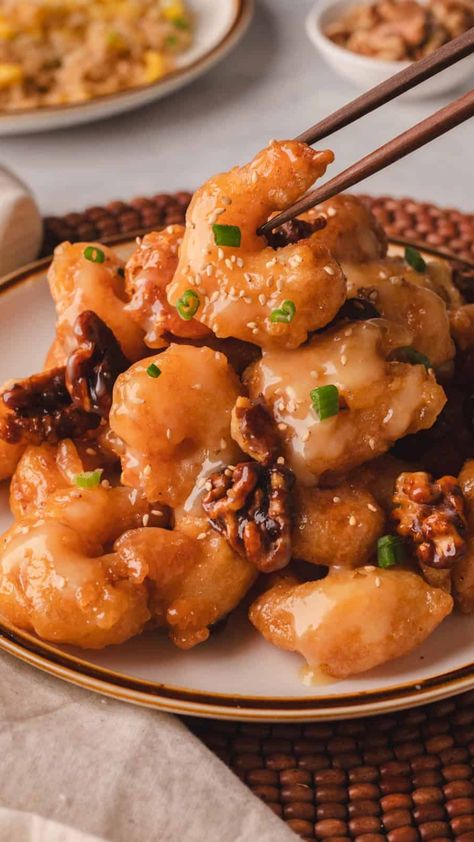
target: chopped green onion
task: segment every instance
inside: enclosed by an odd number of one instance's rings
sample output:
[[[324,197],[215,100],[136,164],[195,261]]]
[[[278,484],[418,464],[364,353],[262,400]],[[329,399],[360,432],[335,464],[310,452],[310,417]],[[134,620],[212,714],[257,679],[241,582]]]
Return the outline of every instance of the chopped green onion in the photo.
[[[219,246],[240,247],[241,243],[241,231],[239,227],[234,225],[217,224],[213,224],[212,229],[214,234],[215,244]]]
[[[92,246],[87,246],[83,253],[85,258],[90,261],[96,263],[104,263],[106,258],[104,252],[99,248]]]
[[[433,367],[427,356],[419,352],[411,346],[404,346],[393,350],[389,356],[389,359],[408,363],[414,365],[423,365],[427,370]]]
[[[190,26],[189,22],[185,17],[179,16],[175,18],[173,18],[172,22],[176,28],[183,30],[187,30],[191,27]]]
[[[200,305],[200,301],[199,297],[195,291],[188,289],[183,294],[176,304],[176,308],[180,317],[184,320],[191,320],[196,313]]]
[[[154,379],[158,378],[161,374],[161,370],[155,363],[152,363],[147,367],[146,371],[147,375]]]
[[[405,261],[416,271],[420,273],[426,272],[427,267],[424,259],[420,253],[417,249],[411,246],[407,246],[405,249]]]
[[[165,42],[168,47],[175,47],[178,43],[178,39],[176,35],[169,35],[165,38]]]
[[[118,277],[124,278],[125,276],[125,269],[122,267],[118,267],[117,270],[117,274],[120,276]]]
[[[103,469],[97,469],[93,471],[86,471],[75,475],[74,480],[75,485],[81,488],[88,489],[96,487],[100,484],[103,472]]]
[[[405,550],[403,542],[399,536],[390,535],[386,535],[378,539],[377,546],[377,556],[378,566],[385,569],[389,568],[405,560]]]
[[[293,301],[289,300],[285,300],[282,304],[280,308],[272,311],[270,317],[270,321],[273,323],[290,323],[293,319],[295,315],[296,311],[296,307]]]
[[[320,422],[338,414],[339,410],[339,393],[338,388],[334,385],[326,385],[311,390],[310,395],[314,410],[318,416]]]

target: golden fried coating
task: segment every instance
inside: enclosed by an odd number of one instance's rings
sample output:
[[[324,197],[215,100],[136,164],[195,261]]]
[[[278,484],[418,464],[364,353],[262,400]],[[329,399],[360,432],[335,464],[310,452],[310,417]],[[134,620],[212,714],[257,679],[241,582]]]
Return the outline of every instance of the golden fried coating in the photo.
[[[406,462],[396,458],[391,454],[386,454],[357,467],[346,478],[349,483],[368,490],[374,497],[379,506],[384,510],[387,515],[391,514],[393,503],[393,495],[396,481],[401,472],[412,470],[413,466]]]
[[[467,304],[454,309],[450,313],[450,325],[452,334],[458,348],[464,351],[474,347],[474,304]]]
[[[240,381],[223,354],[207,348],[173,344],[161,354],[137,363],[119,377],[115,385],[113,403],[110,415],[110,428],[117,438],[117,445],[122,464],[122,480],[125,485],[143,489],[149,500],[161,502],[174,507],[182,504],[191,493],[199,477],[203,477],[202,484],[209,473],[238,459],[239,451],[230,434],[231,412],[241,389]],[[158,377],[152,377],[146,371],[152,363],[157,367],[160,373]]]
[[[294,505],[295,521],[292,537],[293,557],[317,564],[332,567],[348,567],[353,568],[366,564],[376,553],[377,540],[384,532],[385,514],[370,493],[359,487],[345,484],[330,489],[308,488],[297,486],[294,493]]]
[[[314,236],[274,251],[255,231],[276,211],[286,208],[307,189],[333,159],[331,152],[316,152],[304,144],[295,141],[271,142],[251,163],[214,177],[196,192],[187,213],[186,231],[176,274],[168,289],[168,301],[175,307],[187,296],[192,296],[196,308],[195,317],[220,337],[234,337],[265,347],[295,348],[305,341],[308,333],[329,323],[345,299],[345,280],[338,263]],[[240,246],[218,245],[213,228],[214,224],[238,227],[241,238]]]
[[[357,264],[348,264],[343,266],[347,278],[348,298],[359,297],[369,300],[381,316],[404,325],[409,329],[412,335],[412,344],[415,349],[427,356],[433,366],[438,366],[452,359],[455,352],[454,344],[451,338],[448,312],[445,301],[434,291],[425,284],[413,282],[411,278],[416,272],[400,259],[393,258],[380,261]]]
[[[73,327],[78,316],[83,312],[89,310],[97,314],[114,333],[128,359],[134,361],[144,356],[146,352],[143,340],[144,332],[130,317],[125,308],[127,302],[123,276],[124,264],[109,247],[93,243],[79,243],[73,244],[65,242],[56,248],[54,258],[49,271],[48,279],[52,296],[55,302],[58,319],[56,328],[57,336],[48,356],[48,361],[60,359],[59,347],[63,347],[67,356],[75,347]],[[105,257],[101,263],[85,258],[86,249],[91,249],[93,255],[101,254]]]
[[[209,637],[209,627],[236,607],[257,577],[256,568],[244,558],[233,552],[225,540],[210,528],[206,520],[201,518],[182,517],[173,531],[152,528],[135,530],[125,533],[115,545],[116,552],[127,566],[141,571],[141,575],[147,577],[150,593],[150,609],[154,622],[160,627],[167,628],[171,639],[178,647],[186,649],[204,641]]]
[[[340,194],[318,205],[307,214],[309,220],[322,215],[326,220],[326,225],[316,236],[317,240],[325,245],[340,263],[360,263],[385,257],[387,249],[387,240],[384,230],[370,209],[358,198],[352,195]]]
[[[335,474],[340,475],[388,450],[396,440],[410,433],[431,427],[445,403],[445,395],[432,373],[423,366],[387,360],[388,355],[406,344],[406,330],[384,319],[346,324],[316,336],[305,346],[295,351],[265,351],[261,360],[247,370],[245,377],[251,398],[262,396],[271,408],[285,442],[285,454],[289,465],[303,484],[310,485],[320,478],[327,479]],[[339,391],[339,413],[320,422],[312,403],[311,394],[314,388],[333,384]]]
[[[124,309],[145,333],[144,341],[149,348],[166,347],[167,342],[162,336],[167,333],[182,338],[195,339],[210,335],[210,330],[195,319],[183,320],[179,315],[175,307],[169,305],[166,295],[166,288],[172,280],[178,264],[178,250],[184,235],[184,227],[180,225],[172,225],[163,230],[145,235],[137,246],[125,267],[125,291],[130,300]]]
[[[256,600],[250,608],[250,620],[267,640],[280,648],[301,653],[310,665],[335,678],[346,678],[408,653],[421,644],[452,609],[452,598],[443,591],[430,587],[416,574],[402,570],[389,570],[365,567],[352,571],[348,570],[333,572],[324,580],[300,584],[293,579],[284,579]]]

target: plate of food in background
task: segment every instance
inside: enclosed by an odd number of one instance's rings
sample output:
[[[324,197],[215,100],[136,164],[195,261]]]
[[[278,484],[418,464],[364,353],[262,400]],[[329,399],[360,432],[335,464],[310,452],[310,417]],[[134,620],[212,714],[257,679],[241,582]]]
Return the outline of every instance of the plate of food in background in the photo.
[[[372,0],[321,0],[310,12],[306,24],[309,37],[327,63],[341,76],[357,87],[364,90],[376,85],[412,63],[425,57],[474,26],[474,0]],[[404,95],[413,98],[432,97],[446,93],[474,77],[474,58],[471,56],[418,86]]]
[[[113,244],[63,242],[53,256],[9,276],[0,292],[0,476],[3,480],[0,514],[0,648],[56,676],[120,699],[176,712],[227,718],[293,720],[351,717],[424,703],[474,687],[474,490],[472,364],[474,310],[450,261],[430,253],[388,244],[383,230],[363,201],[352,195],[337,195],[265,238],[255,233],[266,220],[304,193],[334,159],[331,151],[316,151],[298,141],[273,141],[250,162],[209,179],[193,196],[186,222]]]
[[[176,90],[192,81],[222,59],[244,34],[253,12],[253,0],[153,0],[96,0],[69,0],[61,4],[45,0],[22,3],[20,9],[14,0],[5,0],[0,13],[0,135],[32,132],[66,127],[107,117],[147,104]]]

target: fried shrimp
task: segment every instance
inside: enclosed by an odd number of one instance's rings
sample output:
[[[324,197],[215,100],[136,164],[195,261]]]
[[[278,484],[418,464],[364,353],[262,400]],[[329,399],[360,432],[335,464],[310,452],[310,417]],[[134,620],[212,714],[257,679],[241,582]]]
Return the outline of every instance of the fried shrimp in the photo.
[[[130,317],[125,309],[127,302],[124,284],[124,264],[109,247],[96,244],[79,243],[73,244],[66,242],[57,247],[48,275],[51,293],[56,305],[58,319],[56,340],[48,356],[50,362],[53,358],[57,364],[60,359],[58,345],[62,348],[66,357],[75,346],[74,325],[78,316],[83,312],[89,310],[97,314],[113,332],[127,358],[133,361],[143,357],[146,352],[143,340],[144,332]]]
[[[115,546],[117,553],[125,562],[125,568],[134,568],[148,579],[150,594],[149,605],[153,620],[158,627],[167,628],[171,639],[178,647],[186,649],[204,641],[209,637],[209,627],[235,608],[255,580],[257,572],[254,566],[244,558],[234,553],[225,540],[212,530],[205,519],[182,516],[172,531],[157,528],[136,530],[125,533]]]
[[[315,238],[324,244],[335,258],[341,263],[360,263],[385,257],[387,249],[387,240],[384,230],[371,211],[358,197],[342,194],[336,196],[329,200],[318,205],[308,213],[307,218],[311,220],[322,216],[326,220],[326,224]]]
[[[348,294],[349,300],[355,298],[369,301],[380,315],[388,319],[405,325],[411,331],[413,347],[428,358],[433,366],[437,367],[449,361],[454,357],[455,349],[451,336],[448,310],[445,301],[432,287],[428,280],[413,277],[418,274],[401,259],[391,258],[387,260],[356,264],[342,264],[347,278]]]
[[[219,338],[234,337],[264,347],[297,348],[305,340],[309,332],[324,326],[335,316],[345,297],[345,280],[339,265],[315,236],[274,250],[255,231],[276,211],[288,207],[323,173],[333,157],[331,152],[317,152],[297,141],[273,142],[248,164],[212,178],[196,192],[188,210],[186,228],[177,271],[168,289],[168,301],[187,319],[190,314],[209,327]]]
[[[396,440],[412,432],[431,427],[445,403],[445,395],[432,373],[420,364],[414,365],[386,359],[407,342],[404,329],[382,319],[347,324],[316,336],[304,347],[291,352],[265,351],[261,360],[247,370],[245,377],[251,398],[262,396],[272,411],[285,444],[284,451],[289,465],[303,484],[312,486],[318,478],[326,479],[345,472],[387,451]],[[321,421],[313,402],[314,391],[329,385],[336,387],[338,402],[330,416]]]
[[[176,308],[169,305],[166,294],[166,288],[172,280],[178,264],[178,250],[184,236],[184,226],[172,225],[161,231],[148,234],[140,241],[125,267],[125,291],[131,302],[124,309],[145,333],[145,344],[151,348],[166,347],[167,343],[164,334],[191,339],[197,339],[211,334],[210,330],[195,319],[183,320],[179,315]]]
[[[250,608],[250,620],[266,639],[280,648],[301,653],[310,665],[335,678],[346,678],[408,653],[421,644],[436,627],[452,610],[452,598],[443,591],[429,586],[419,575],[403,570],[387,570],[370,567],[363,567],[353,571],[346,570],[332,573],[321,581],[301,583],[292,579],[284,579],[256,600]]]
[[[117,447],[122,463],[122,481],[127,485],[143,489],[150,500],[164,503],[173,507],[183,504],[201,478],[203,487],[209,473],[237,460],[240,452],[230,435],[231,412],[241,389],[240,381],[223,354],[204,347],[200,348],[175,344],[159,355],[137,363],[118,378],[114,390],[114,398],[110,416],[110,426],[117,439]]]

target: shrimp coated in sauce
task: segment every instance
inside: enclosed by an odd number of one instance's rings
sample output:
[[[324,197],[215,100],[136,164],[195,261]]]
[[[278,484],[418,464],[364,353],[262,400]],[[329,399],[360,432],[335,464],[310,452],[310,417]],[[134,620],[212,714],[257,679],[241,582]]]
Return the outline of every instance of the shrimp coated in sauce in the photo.
[[[410,652],[423,642],[452,610],[453,599],[442,590],[431,587],[418,575],[404,570],[388,570],[371,567],[363,567],[353,571],[348,570],[333,572],[322,581],[299,583],[293,579],[284,579],[255,600],[250,610],[250,620],[267,640],[280,648],[301,653],[310,665],[319,669],[325,674],[339,679],[368,670],[380,664]]]
[[[173,507],[184,504],[200,477],[204,487],[207,474],[239,459],[239,449],[230,436],[231,411],[241,390],[240,381],[223,354],[207,348],[173,344],[161,354],[137,363],[119,377],[115,384],[113,403],[110,415],[110,427],[117,440],[117,449],[122,461],[122,480],[124,484],[143,489],[150,500],[164,503]]]
[[[166,294],[166,288],[172,280],[178,264],[178,250],[184,236],[184,226],[172,225],[161,231],[148,234],[140,241],[125,267],[125,291],[131,302],[124,309],[145,333],[144,341],[149,348],[167,347],[164,333],[183,338],[196,339],[210,335],[210,330],[195,319],[183,320],[179,315],[176,308],[169,305]]]
[[[127,300],[124,283],[124,264],[111,249],[103,245],[83,243],[73,244],[66,242],[56,248],[48,276],[51,293],[56,305],[58,319],[56,328],[57,334],[48,358],[48,363],[63,364],[69,353],[74,350],[76,344],[73,330],[77,317],[84,311],[92,311],[98,315],[114,333],[126,357],[133,361],[143,357],[146,352],[143,340],[144,332],[131,318],[126,309]],[[64,359],[60,359],[59,346],[64,351]],[[86,254],[93,259],[87,259]]]
[[[186,231],[181,249],[177,273],[168,288],[168,299],[171,305],[180,307],[180,302],[192,300],[195,317],[221,338],[233,337],[265,347],[295,348],[304,342],[309,332],[326,325],[335,316],[345,297],[345,280],[339,265],[315,236],[274,251],[256,231],[274,212],[286,208],[307,189],[333,159],[331,152],[316,152],[304,144],[295,141],[271,142],[251,163],[214,177],[196,192],[187,213]],[[219,245],[219,238],[215,233],[214,225],[232,227],[241,245]]]
[[[437,383],[432,373],[422,366],[387,360],[388,355],[407,343],[406,330],[393,324],[379,319],[363,322],[349,323],[316,336],[305,346],[292,352],[265,351],[261,360],[247,370],[245,377],[251,398],[262,396],[272,411],[285,443],[285,454],[289,465],[303,484],[311,485],[321,478],[325,479],[343,473],[387,451],[396,440],[410,433],[431,427],[445,403],[444,391]],[[314,388],[333,384],[338,389],[340,406],[337,414],[320,421],[312,403],[311,394]]]

